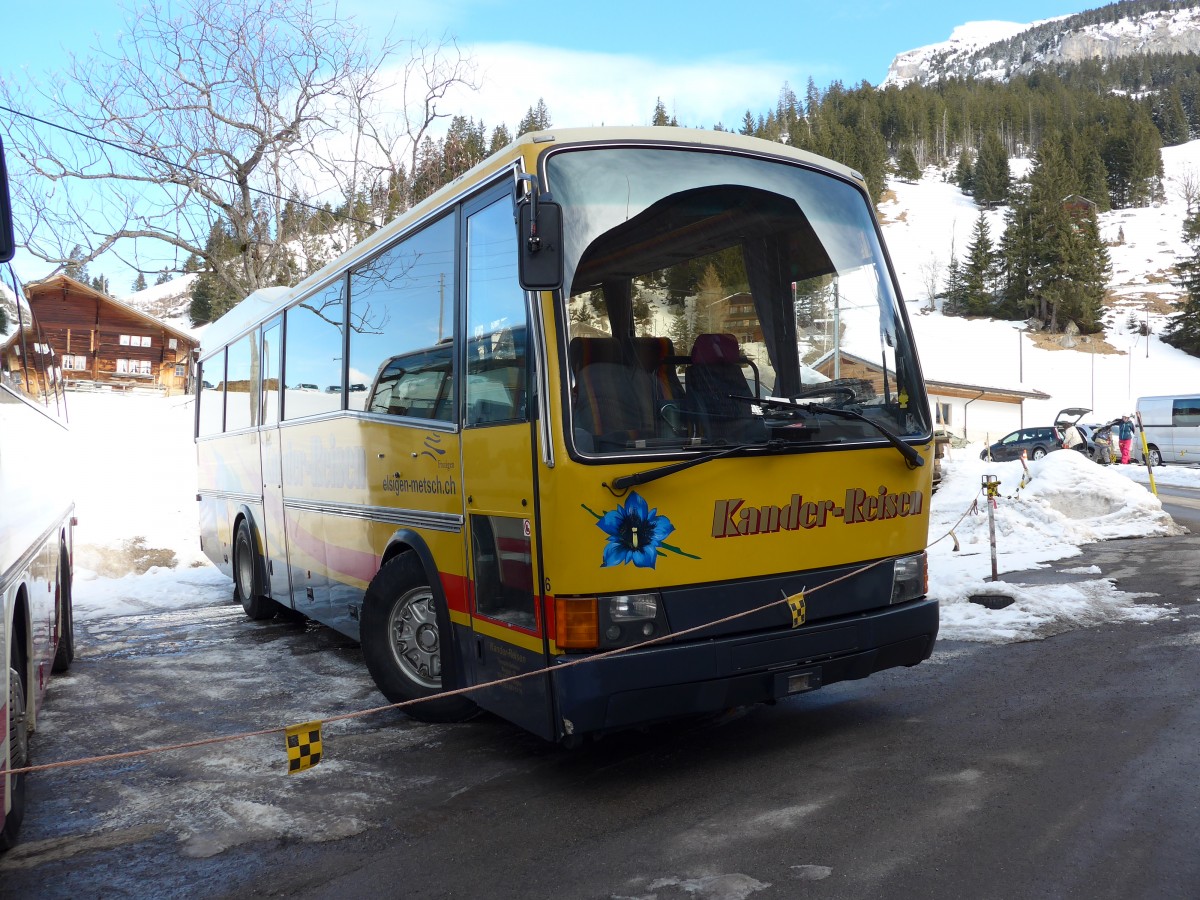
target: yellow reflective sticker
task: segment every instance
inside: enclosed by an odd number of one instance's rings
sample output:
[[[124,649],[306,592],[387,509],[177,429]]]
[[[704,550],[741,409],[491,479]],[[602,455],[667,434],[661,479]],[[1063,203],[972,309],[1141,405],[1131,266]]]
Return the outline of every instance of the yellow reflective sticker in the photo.
[[[288,760],[288,775],[316,766],[321,760],[323,751],[320,720],[286,727],[286,748]]]
[[[792,615],[792,627],[794,628],[804,624],[806,616],[806,608],[804,592],[802,591],[786,598]]]

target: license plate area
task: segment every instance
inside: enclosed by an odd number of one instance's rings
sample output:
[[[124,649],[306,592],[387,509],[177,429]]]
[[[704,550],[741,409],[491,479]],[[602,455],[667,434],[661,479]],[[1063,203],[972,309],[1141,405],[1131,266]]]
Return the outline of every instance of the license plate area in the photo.
[[[820,668],[793,670],[776,673],[774,683],[774,692],[776,697],[785,697],[818,689],[822,685]]]

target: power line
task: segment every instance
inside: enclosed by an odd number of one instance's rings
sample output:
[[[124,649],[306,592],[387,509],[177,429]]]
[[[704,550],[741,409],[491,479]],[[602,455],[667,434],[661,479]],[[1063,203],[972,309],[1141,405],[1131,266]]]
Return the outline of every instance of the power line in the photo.
[[[205,178],[222,182],[234,187],[242,187],[238,183],[229,178],[204,172],[200,170],[173,162],[165,158],[61,125],[0,104],[0,110],[17,117],[23,118],[73,135],[88,140],[183,171]],[[297,199],[284,197],[266,190],[247,185],[247,189],[255,193],[297,205],[321,214],[331,215],[351,222],[377,228],[377,223],[358,219],[352,216],[315,206]]]

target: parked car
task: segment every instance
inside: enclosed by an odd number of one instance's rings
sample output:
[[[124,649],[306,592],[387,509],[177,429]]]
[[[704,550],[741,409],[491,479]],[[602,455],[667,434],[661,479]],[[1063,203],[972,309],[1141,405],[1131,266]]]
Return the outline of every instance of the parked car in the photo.
[[[326,393],[332,393],[330,394],[340,393],[342,389],[340,384],[336,384],[334,385],[329,385],[326,389]]]
[[[319,388],[316,384],[308,383],[299,383],[294,386],[293,390],[307,392],[319,392]]]
[[[1091,410],[1082,408],[1066,408],[1057,413],[1054,426],[1048,427],[1043,426],[1023,428],[1012,432],[986,448],[981,453],[981,459],[991,459],[997,461],[1019,459],[1023,450],[1031,460],[1041,459],[1050,452],[1062,448],[1065,429],[1072,424],[1077,424],[1079,419]],[[1085,449],[1088,442],[1088,437],[1080,430],[1085,439]]]
[[[982,460],[990,458],[995,461],[1004,461],[1018,459],[1024,450],[1030,459],[1041,459],[1048,453],[1061,448],[1063,438],[1062,433],[1053,427],[1029,427],[1012,432],[983,450],[980,455]]]

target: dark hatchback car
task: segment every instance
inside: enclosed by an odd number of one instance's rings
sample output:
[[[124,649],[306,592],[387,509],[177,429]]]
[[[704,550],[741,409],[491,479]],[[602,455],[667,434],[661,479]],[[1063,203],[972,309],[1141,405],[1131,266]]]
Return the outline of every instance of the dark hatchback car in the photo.
[[[1062,448],[1064,438],[1063,433],[1068,426],[1075,423],[1090,410],[1082,408],[1067,408],[1059,412],[1052,427],[1030,427],[1011,432],[999,441],[992,444],[981,452],[981,459],[991,459],[997,461],[1004,461],[1018,459],[1024,450],[1030,459],[1041,459],[1048,453]]]

